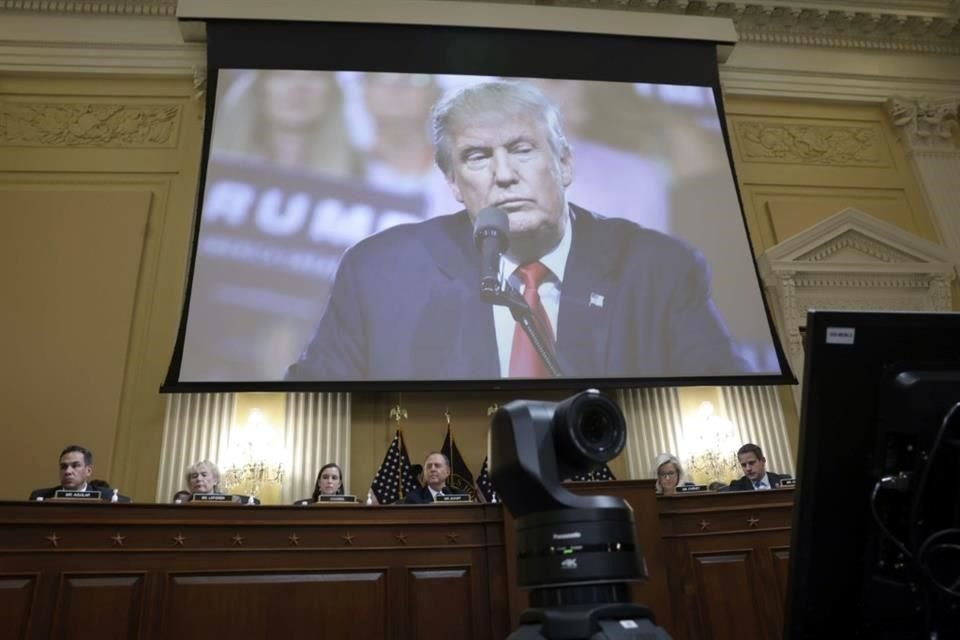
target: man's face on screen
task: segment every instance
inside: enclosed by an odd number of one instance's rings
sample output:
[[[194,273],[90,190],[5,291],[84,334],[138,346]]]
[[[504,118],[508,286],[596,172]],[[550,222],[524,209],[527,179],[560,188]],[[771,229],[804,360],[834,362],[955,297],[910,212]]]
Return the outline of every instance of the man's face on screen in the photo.
[[[550,143],[545,124],[531,113],[499,113],[477,118],[454,128],[451,137],[452,160],[449,181],[455,197],[468,211],[472,219],[484,208],[494,206],[506,211],[510,223],[511,249],[525,242],[536,240],[535,244],[551,248],[564,236],[567,208],[565,189],[572,181],[572,160],[569,153],[559,158]]]
[[[762,479],[765,473],[765,458],[758,458],[756,454],[752,452],[748,452],[737,456],[744,474],[752,481],[756,481]]]
[[[61,456],[59,463],[59,475],[61,487],[65,489],[76,490],[81,489],[91,476],[92,472],[92,467],[86,464],[83,453],[76,451],[71,451]]]

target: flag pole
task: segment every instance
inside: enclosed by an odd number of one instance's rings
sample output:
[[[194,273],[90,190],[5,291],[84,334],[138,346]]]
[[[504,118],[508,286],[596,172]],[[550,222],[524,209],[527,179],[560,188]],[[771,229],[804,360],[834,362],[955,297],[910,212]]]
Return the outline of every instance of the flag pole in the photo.
[[[446,422],[447,430],[448,451],[445,454],[452,465],[453,455],[453,437],[451,423],[451,414],[447,405],[444,410],[444,414]]]
[[[401,450],[405,450],[405,445],[402,432],[401,421],[408,418],[408,412],[402,405],[402,392],[398,392],[398,400],[396,405],[390,409],[389,415],[396,423],[397,435],[399,439]],[[397,490],[397,496],[405,497],[403,489],[403,478],[404,470],[398,467],[398,473],[396,474]]]

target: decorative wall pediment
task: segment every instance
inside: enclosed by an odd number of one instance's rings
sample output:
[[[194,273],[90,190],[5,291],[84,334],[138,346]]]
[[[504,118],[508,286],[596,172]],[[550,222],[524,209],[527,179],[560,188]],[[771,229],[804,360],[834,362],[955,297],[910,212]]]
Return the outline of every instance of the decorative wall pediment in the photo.
[[[949,311],[952,307],[950,284],[954,276],[954,264],[949,250],[854,208],[847,208],[764,252],[758,259],[759,270],[775,315],[778,331],[794,371],[799,376],[803,370],[803,330],[808,309]],[[801,390],[797,387],[795,393],[798,402]]]
[[[766,251],[761,259],[761,270],[801,272],[834,271],[842,264],[845,270],[911,272],[943,267],[946,273],[952,269],[949,251],[941,246],[909,233],[896,226],[854,208],[847,208],[777,245]]]

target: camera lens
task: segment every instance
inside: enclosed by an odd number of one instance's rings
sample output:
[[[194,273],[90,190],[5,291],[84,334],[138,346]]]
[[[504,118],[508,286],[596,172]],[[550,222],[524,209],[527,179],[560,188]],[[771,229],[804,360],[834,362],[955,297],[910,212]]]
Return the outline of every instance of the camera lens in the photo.
[[[589,470],[616,457],[624,448],[626,436],[626,426],[622,413],[615,403],[596,391],[592,390],[576,395],[560,403],[557,407],[554,415],[556,453],[570,468],[580,470]]]
[[[617,430],[611,423],[611,418],[608,411],[595,406],[590,406],[581,413],[576,429],[580,434],[584,443],[591,449],[599,453],[605,452],[615,445],[617,440]]]

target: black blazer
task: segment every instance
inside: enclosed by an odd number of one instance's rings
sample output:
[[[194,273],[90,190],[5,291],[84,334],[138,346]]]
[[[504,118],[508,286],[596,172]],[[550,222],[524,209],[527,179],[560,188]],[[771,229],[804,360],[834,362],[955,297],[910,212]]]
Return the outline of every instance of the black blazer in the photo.
[[[404,500],[404,504],[430,504],[435,502],[431,493],[427,486],[423,486],[415,491],[408,493]],[[461,495],[461,493],[446,485],[440,490],[446,495]]]
[[[744,476],[732,482],[726,490],[727,491],[751,491],[755,490],[753,483],[747,476]],[[775,488],[779,487],[782,481],[790,478],[790,476],[767,471],[767,475],[771,485],[771,488]]]

